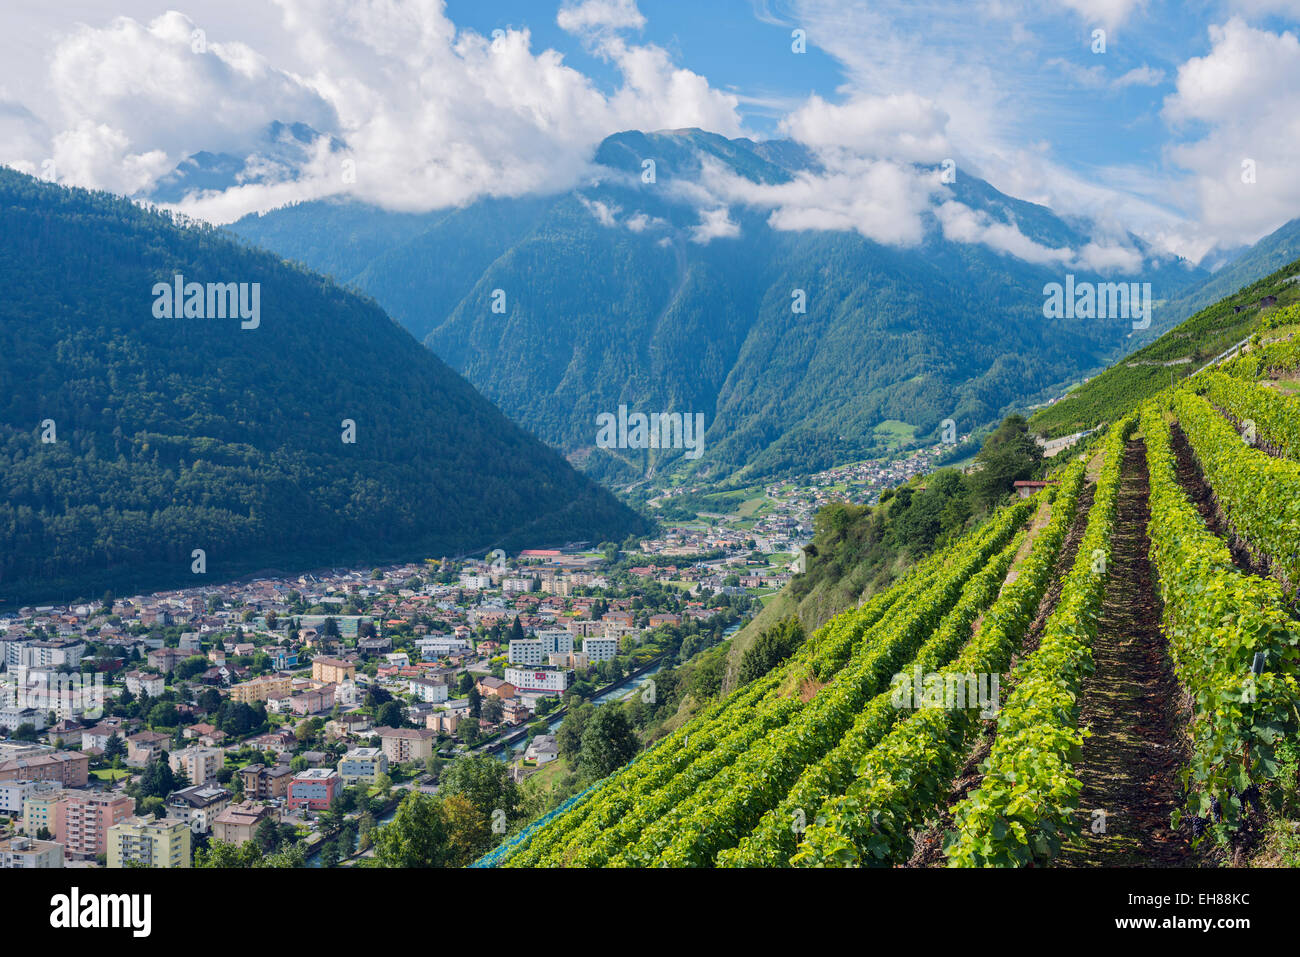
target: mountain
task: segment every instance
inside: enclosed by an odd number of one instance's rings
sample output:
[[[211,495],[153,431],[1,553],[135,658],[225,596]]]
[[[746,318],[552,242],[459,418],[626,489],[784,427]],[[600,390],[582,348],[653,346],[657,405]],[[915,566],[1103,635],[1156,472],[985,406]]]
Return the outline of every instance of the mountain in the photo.
[[[1169,304],[1170,314],[1186,318],[1224,299],[1300,258],[1300,219],[1295,219],[1241,251],[1209,276]]]
[[[779,230],[770,226],[768,210],[737,203],[721,215],[698,209],[702,185],[724,174],[755,185],[787,183],[820,171],[817,160],[795,143],[729,139],[697,129],[655,133],[627,132],[609,137],[594,154],[595,175],[580,188],[556,196],[482,200],[463,209],[413,216],[322,200],[243,219],[229,227],[236,234],[366,291],[509,414],[594,474],[630,481],[677,459],[704,477],[750,481],[766,475],[819,468],[886,452],[912,442],[937,440],[942,421],[951,417],[963,433],[995,422],[1009,407],[1049,397],[1122,354],[1133,332],[1127,320],[1043,319],[1044,285],[1065,280],[1064,267],[1026,262],[982,244],[949,241],[932,213],[919,247],[884,246],[849,230]],[[951,195],[988,226],[1011,230],[1049,249],[1081,249],[1094,239],[1087,224],[1068,221],[1043,207],[1009,198],[974,176],[960,174]],[[616,415],[621,405],[629,411],[699,413],[706,427],[702,456],[688,460],[678,451],[597,448],[597,415]],[[1156,300],[1168,300],[1204,277],[1204,272],[1147,252],[1145,273],[1113,279],[1150,281]],[[642,181],[646,159],[655,160],[654,183]],[[1109,278],[1074,269],[1080,281]],[[806,312],[792,311],[801,290]]]
[[[0,168],[0,280],[6,289],[0,323],[0,599],[23,601],[99,594],[105,588],[187,585],[273,567],[284,571],[330,564],[431,557],[517,545],[621,538],[645,529],[643,520],[514,424],[371,302],[276,256],[246,247],[213,228],[187,225],[112,196],[51,186]],[[241,283],[246,312],[231,318],[166,318],[165,297],[179,273],[188,283]],[[206,580],[191,572],[196,548],[205,552]],[[216,311],[211,287],[188,303]]]

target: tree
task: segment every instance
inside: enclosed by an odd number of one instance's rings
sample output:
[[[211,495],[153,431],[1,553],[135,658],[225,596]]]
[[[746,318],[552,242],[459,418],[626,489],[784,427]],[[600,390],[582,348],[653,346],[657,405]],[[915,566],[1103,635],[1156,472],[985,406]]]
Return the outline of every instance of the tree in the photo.
[[[523,640],[525,636],[520,620],[520,616],[516,615],[513,620],[510,631],[509,640]]]
[[[742,656],[737,675],[737,683],[744,684],[764,675],[779,663],[789,657],[804,640],[804,631],[801,620],[796,616],[792,616],[763,631],[745,651]]]
[[[459,723],[457,727],[457,735],[468,745],[472,747],[478,740],[480,736],[480,724],[478,718],[464,718]]]
[[[494,725],[499,723],[502,719],[503,715],[504,707],[499,697],[494,695],[490,697],[482,704],[481,711],[482,718],[486,723]]]
[[[450,859],[449,826],[440,801],[436,798],[413,790],[403,798],[392,821],[374,831],[375,858],[378,866],[394,868],[425,868],[446,866]]]
[[[582,738],[585,728],[595,711],[595,706],[586,701],[570,705],[556,733],[557,745],[560,755],[574,760],[579,757],[582,747]]]
[[[628,762],[639,750],[639,742],[623,709],[615,705],[607,705],[596,709],[583,731],[579,765],[585,775],[593,779],[599,779],[607,776]]]
[[[254,834],[254,840],[261,850],[268,853],[277,849],[280,844],[280,835],[278,826],[272,818],[266,817],[258,825]]]
[[[149,762],[145,767],[141,775],[137,786],[141,797],[153,797],[164,798],[176,789],[175,782],[175,777],[168,763],[166,754],[164,752],[159,759]]]
[[[376,715],[376,724],[381,727],[390,727],[395,728],[402,727],[405,723],[404,710],[401,704],[395,701],[389,701],[381,705]]]
[[[321,846],[320,852],[321,856],[321,865],[327,868],[336,866],[340,859],[340,855],[336,840],[327,840]]]
[[[454,794],[442,799],[442,811],[448,826],[448,866],[462,867],[470,863],[490,848],[493,842],[490,817],[485,817],[464,795]]]
[[[1042,451],[1029,432],[1027,421],[1022,416],[1014,414],[1004,419],[999,428],[986,439],[976,458],[979,469],[970,475],[970,483],[977,503],[985,509],[996,505],[1012,488],[1014,481],[1030,478],[1042,462]]]
[[[500,809],[510,816],[515,812],[519,802],[519,790],[511,777],[509,769],[504,763],[486,755],[459,757],[442,770],[439,780],[439,792],[441,796],[459,795],[465,798],[486,818],[490,818],[493,811]]]
[[[477,686],[472,686],[469,691],[468,696],[468,710],[471,717],[477,718],[481,716],[482,694],[478,691]]]
[[[105,761],[111,764],[115,758],[124,758],[127,751],[126,743],[115,730],[106,740],[103,755]]]

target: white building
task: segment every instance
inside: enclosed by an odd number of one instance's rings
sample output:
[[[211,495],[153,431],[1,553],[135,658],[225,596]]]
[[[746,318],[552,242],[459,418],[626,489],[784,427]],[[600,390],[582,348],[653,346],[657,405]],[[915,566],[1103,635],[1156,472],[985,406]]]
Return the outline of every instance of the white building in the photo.
[[[423,678],[414,678],[409,680],[409,692],[421,701],[432,704],[441,704],[448,700],[448,689],[446,681]]]
[[[151,697],[158,697],[165,691],[165,679],[160,675],[136,671],[126,673],[125,679],[126,688],[132,695],[139,696],[142,691]]]
[[[504,680],[515,687],[520,693],[539,694],[561,694],[573,684],[574,674],[571,670],[563,669],[510,667],[505,669]]]
[[[430,661],[447,655],[470,651],[470,642],[462,638],[446,635],[433,635],[415,640],[414,644],[420,652],[423,660]]]
[[[574,645],[572,633],[566,629],[560,628],[552,628],[550,629],[540,629],[535,632],[535,637],[543,642],[543,649],[546,654],[567,654],[573,651]]]
[[[536,736],[525,750],[525,759],[536,762],[540,766],[558,758],[558,745],[555,735],[544,734]]]
[[[619,642],[618,638],[612,637],[599,637],[593,636],[584,639],[583,650],[592,664],[613,659],[617,655]]]
[[[10,733],[14,732],[21,726],[25,724],[32,724],[38,732],[47,726],[47,713],[33,709],[21,709],[16,707],[0,708],[0,728]]]
[[[514,639],[509,642],[509,663],[516,664],[534,666],[543,664],[545,660],[544,644],[542,639]]]

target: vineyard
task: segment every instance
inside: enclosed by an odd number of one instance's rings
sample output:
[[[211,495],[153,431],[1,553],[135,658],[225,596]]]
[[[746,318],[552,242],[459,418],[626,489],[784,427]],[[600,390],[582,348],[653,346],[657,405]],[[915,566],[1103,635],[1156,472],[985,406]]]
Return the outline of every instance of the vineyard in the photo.
[[[1296,341],[1260,333],[1244,353],[1144,399],[1056,468],[1046,489],[1000,507],[983,524],[919,564],[892,586],[829,621],[778,667],[701,712],[628,765],[513,838],[483,863],[509,867],[717,867],[1205,865],[1243,863],[1264,852],[1270,833],[1294,834],[1300,655],[1296,594],[1300,579],[1300,400],[1291,384],[1300,356]]]

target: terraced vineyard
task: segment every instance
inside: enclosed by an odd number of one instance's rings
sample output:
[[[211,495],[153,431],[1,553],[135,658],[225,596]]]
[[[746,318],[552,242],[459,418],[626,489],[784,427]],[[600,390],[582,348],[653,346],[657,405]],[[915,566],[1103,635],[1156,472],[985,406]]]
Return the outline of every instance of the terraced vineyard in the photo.
[[[536,823],[481,863],[510,867],[638,867],[983,866],[1149,864],[1193,865],[1242,857],[1288,810],[1279,768],[1293,766],[1300,700],[1300,626],[1295,613],[1300,575],[1300,403],[1279,380],[1300,365],[1297,343],[1256,341],[1246,353],[1159,393],[1102,431],[1086,452],[1061,465],[1038,495],[1005,505],[981,526],[922,563],[887,590],[828,622],[782,665],[707,709],[620,771]]]

